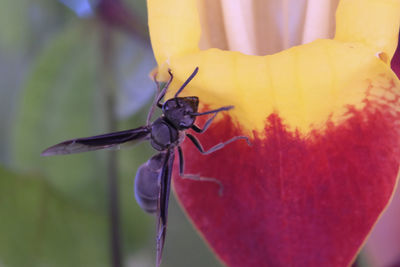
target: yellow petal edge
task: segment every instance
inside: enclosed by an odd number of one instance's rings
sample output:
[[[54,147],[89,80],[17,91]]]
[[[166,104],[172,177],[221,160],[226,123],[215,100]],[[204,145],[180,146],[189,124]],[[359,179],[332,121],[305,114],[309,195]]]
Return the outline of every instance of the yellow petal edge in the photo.
[[[198,48],[201,32],[197,4],[197,0],[148,0],[149,22],[150,32],[154,53],[159,66],[159,79],[167,80],[166,69],[171,68],[175,77],[170,93],[174,92],[185,79],[191,74],[195,67],[199,66],[199,73],[184,91],[183,95],[196,95],[211,108],[227,105],[234,105],[235,109],[228,111],[234,122],[250,135],[255,131],[262,135],[265,126],[266,118],[275,111],[290,128],[304,134],[314,129],[322,129],[328,119],[335,123],[346,118],[347,105],[352,105],[360,110],[365,104],[365,98],[374,97],[393,98],[393,92],[387,92],[388,85],[394,83],[396,88],[400,88],[400,83],[388,65],[397,45],[397,40],[400,18],[400,0],[341,0],[336,14],[337,22],[337,30],[334,40],[321,39],[271,55],[263,56],[250,56],[236,52],[213,49],[202,51]],[[381,60],[380,53],[384,54],[387,60]],[[370,88],[368,97],[366,93],[366,88]]]

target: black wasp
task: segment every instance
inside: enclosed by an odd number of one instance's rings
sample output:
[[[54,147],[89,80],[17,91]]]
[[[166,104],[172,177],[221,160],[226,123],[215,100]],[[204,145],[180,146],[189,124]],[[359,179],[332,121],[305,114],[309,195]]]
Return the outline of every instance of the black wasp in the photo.
[[[250,143],[246,136],[236,136],[225,142],[217,144],[209,150],[205,151],[199,141],[191,134],[185,131],[191,129],[198,133],[205,132],[219,112],[230,110],[234,106],[227,106],[203,112],[198,112],[199,98],[195,96],[178,97],[187,84],[194,78],[198,71],[198,66],[176,93],[174,97],[161,103],[173,78],[171,71],[169,71],[170,78],[162,90],[160,84],[155,80],[159,92],[148,114],[146,125],[138,128],[89,137],[69,140],[55,145],[43,151],[42,156],[70,154],[102,149],[117,148],[122,144],[146,140],[150,140],[152,147],[160,152],[139,167],[135,179],[135,197],[140,207],[145,211],[151,213],[157,213],[157,252],[156,265],[160,266],[166,232],[169,195],[170,195],[171,176],[175,154],[175,148],[177,148],[179,157],[179,172],[181,177],[197,180],[216,182],[220,187],[221,194],[222,185],[217,179],[201,177],[193,174],[184,174],[184,159],[182,150],[180,146],[186,135],[202,154],[209,154],[238,139],[243,139]],[[206,122],[202,130],[194,124],[197,116],[213,114]],[[156,106],[162,110],[162,115],[152,123],[150,122]]]

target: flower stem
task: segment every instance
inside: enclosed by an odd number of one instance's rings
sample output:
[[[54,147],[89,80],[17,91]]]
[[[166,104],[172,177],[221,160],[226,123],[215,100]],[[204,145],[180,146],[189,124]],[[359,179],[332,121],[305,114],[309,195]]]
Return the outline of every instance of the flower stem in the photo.
[[[111,266],[116,267],[122,267],[122,255],[120,241],[119,205],[118,196],[118,185],[117,162],[117,156],[116,151],[110,151],[107,154],[107,168],[108,184],[109,218],[111,261]],[[105,98],[105,105],[108,131],[111,132],[116,130],[117,122],[115,112],[115,106],[116,98],[114,82],[113,67],[113,42],[111,28],[107,25],[102,23],[101,50],[102,58],[101,71],[103,86],[103,91]]]

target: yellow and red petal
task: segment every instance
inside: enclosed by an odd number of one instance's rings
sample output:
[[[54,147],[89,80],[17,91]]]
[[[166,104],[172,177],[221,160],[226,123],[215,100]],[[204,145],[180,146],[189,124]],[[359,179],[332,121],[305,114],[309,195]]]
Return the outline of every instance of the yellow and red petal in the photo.
[[[319,40],[272,55],[262,57],[215,49],[200,51],[198,44],[201,35],[196,0],[148,0],[150,33],[154,50],[162,79],[167,67],[171,68],[176,78],[171,88],[177,88],[198,65],[199,73],[184,91],[185,95],[197,95],[210,108],[233,104],[236,108],[226,114],[205,133],[198,138],[208,147],[237,135],[249,135],[253,141],[252,147],[238,141],[208,156],[200,156],[192,144],[185,144],[186,172],[219,179],[224,187],[223,196],[218,196],[218,184],[178,179],[174,180],[175,191],[190,218],[220,258],[229,266],[345,266],[352,261],[371,229],[389,201],[394,189],[400,161],[400,90],[400,83],[388,65],[396,47],[400,16],[400,0],[342,0],[338,8],[336,37],[332,40]]]
[[[400,228],[397,226],[400,225],[400,188],[398,185],[389,205],[378,221],[370,235],[366,244],[365,249],[369,265],[374,266],[400,266]],[[400,72],[400,50],[398,46],[391,63],[393,70],[399,78]]]

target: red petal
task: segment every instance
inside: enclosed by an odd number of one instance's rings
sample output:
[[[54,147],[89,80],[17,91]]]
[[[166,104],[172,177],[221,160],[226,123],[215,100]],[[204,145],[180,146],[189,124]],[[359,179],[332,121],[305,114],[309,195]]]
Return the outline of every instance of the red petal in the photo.
[[[224,185],[223,197],[218,196],[218,184],[210,182],[201,182],[178,178],[174,179],[175,191],[182,205],[191,219],[220,258],[229,266],[345,266],[351,263],[375,222],[388,202],[393,191],[399,167],[399,123],[400,115],[387,105],[380,105],[368,102],[363,110],[358,111],[352,107],[348,107],[348,118],[338,126],[327,121],[327,128],[323,131],[316,130],[306,137],[301,137],[298,133],[289,131],[278,115],[274,114],[267,118],[265,128],[266,138],[256,137],[251,148],[244,142],[238,141],[208,156],[199,155],[192,144],[186,141],[184,147],[186,159],[186,172],[219,179]],[[241,135],[240,129],[234,127],[229,118],[226,118],[198,137],[206,148],[237,135]]]

